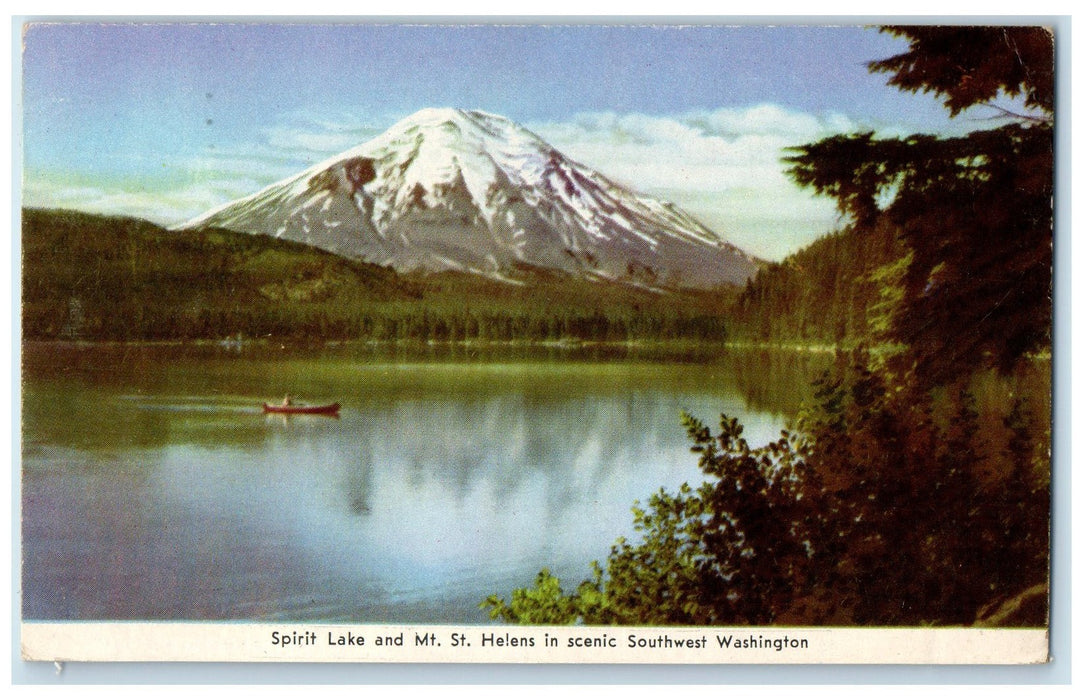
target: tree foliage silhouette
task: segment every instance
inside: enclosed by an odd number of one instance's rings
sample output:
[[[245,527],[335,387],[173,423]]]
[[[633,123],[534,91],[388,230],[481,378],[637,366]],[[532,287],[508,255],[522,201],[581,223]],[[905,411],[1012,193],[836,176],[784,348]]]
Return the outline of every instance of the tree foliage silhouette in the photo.
[[[1053,133],[1053,37],[1043,28],[888,27],[883,30],[910,39],[910,51],[869,65],[871,70],[894,73],[889,83],[910,91],[931,91],[942,97],[952,114],[1001,96],[1018,96],[1036,112],[996,128],[949,138],[926,135],[881,139],[870,133],[841,135],[792,149],[788,173],[799,184],[834,198],[841,213],[851,216],[858,230],[873,231],[882,219],[896,227],[912,254],[903,282],[903,296],[889,335],[909,348],[918,380],[932,386],[964,375],[977,367],[990,365],[1007,372],[1023,354],[1042,348],[1050,341],[1052,265]]]

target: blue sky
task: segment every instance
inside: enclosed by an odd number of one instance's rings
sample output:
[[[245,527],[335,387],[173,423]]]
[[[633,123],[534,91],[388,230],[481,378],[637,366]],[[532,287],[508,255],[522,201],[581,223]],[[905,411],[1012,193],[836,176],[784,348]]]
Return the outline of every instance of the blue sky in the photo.
[[[250,192],[368,139],[422,107],[451,106],[495,112],[523,124],[569,155],[638,190],[668,198],[754,254],[777,260],[835,226],[833,204],[796,189],[782,174],[783,148],[858,128],[888,134],[966,129],[966,118],[953,123],[934,97],[901,93],[885,86],[886,76],[868,74],[864,63],[905,50],[906,43],[861,26],[832,27],[563,25],[495,26],[260,24],[75,24],[29,24],[23,42],[23,108],[24,204],[128,214],[171,225]]]

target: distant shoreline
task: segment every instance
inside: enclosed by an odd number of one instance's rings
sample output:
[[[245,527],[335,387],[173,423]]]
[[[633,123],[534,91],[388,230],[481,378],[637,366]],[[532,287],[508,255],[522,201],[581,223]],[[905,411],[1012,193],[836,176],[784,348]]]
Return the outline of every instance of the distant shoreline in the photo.
[[[853,350],[855,346],[817,343],[732,341],[662,340],[581,340],[575,339],[553,340],[428,340],[334,339],[305,342],[294,339],[282,340],[263,338],[241,339],[81,340],[46,339],[21,339],[22,346],[48,346],[74,348],[109,347],[182,347],[243,349],[247,347],[262,348],[305,349],[350,347],[427,348],[533,348],[556,349],[605,348],[632,348],[686,350],[775,350],[819,354]],[[873,351],[889,351],[878,346]]]
[[[85,349],[109,347],[143,347],[220,349],[238,352],[247,349],[279,349],[284,351],[334,349],[354,347],[398,349],[471,349],[484,350],[512,349],[576,350],[595,349],[663,351],[673,353],[699,351],[737,352],[768,351],[820,356],[853,351],[858,346],[845,344],[737,341],[649,340],[612,341],[602,340],[560,340],[556,341],[510,340],[370,340],[362,339],[340,340],[314,340],[310,342],[259,338],[239,340],[221,339],[131,340],[99,340],[21,339],[20,349],[30,347],[68,349]],[[866,346],[871,354],[881,356],[894,354],[899,348],[889,345]],[[1031,362],[1050,362],[1053,354],[1048,349],[1026,356]]]

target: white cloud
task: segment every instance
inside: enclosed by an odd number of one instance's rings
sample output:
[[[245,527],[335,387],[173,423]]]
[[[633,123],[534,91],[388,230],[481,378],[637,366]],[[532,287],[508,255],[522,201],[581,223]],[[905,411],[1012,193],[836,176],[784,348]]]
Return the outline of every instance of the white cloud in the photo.
[[[69,208],[92,213],[138,217],[164,226],[178,223],[209,209],[208,202],[223,202],[243,196],[261,187],[256,181],[209,180],[184,186],[158,189],[135,189],[119,183],[103,183],[99,186],[54,184],[40,181],[27,183],[23,191],[23,206],[53,208]]]
[[[776,259],[828,232],[838,224],[833,201],[814,197],[786,178],[784,158],[789,147],[812,142],[830,135],[868,128],[839,113],[820,116],[788,110],[778,105],[765,104],[741,109],[723,109],[663,117],[634,114],[597,113],[580,115],[569,122],[532,124],[529,128],[571,157],[636,190],[666,198],[689,211],[737,245],[759,256]]]
[[[359,142],[350,134],[338,133],[311,133],[295,129],[278,127],[267,131],[268,142],[274,148],[286,151],[306,153],[336,153],[350,148]]]
[[[315,114],[307,110],[299,110],[284,115],[277,124],[264,130],[266,145],[270,151],[289,155],[293,158],[306,160],[309,164],[314,163],[363,143],[380,134],[390,125],[390,120],[382,126],[371,125],[369,119],[357,112],[345,111],[329,114]]]

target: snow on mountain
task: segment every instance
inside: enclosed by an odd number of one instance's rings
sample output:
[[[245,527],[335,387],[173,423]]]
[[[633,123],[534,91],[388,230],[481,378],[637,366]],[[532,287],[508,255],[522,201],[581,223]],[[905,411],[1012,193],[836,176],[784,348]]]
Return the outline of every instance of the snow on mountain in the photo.
[[[426,109],[404,119],[377,138],[246,197],[205,213],[177,228],[215,226],[297,240],[349,257],[406,270],[462,270],[500,278],[521,265],[558,269],[587,276],[650,285],[707,287],[724,282],[742,283],[756,270],[757,260],[728,243],[673,205],[631,192],[589,168],[567,158],[531,132],[502,117],[477,111]]]

